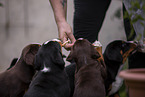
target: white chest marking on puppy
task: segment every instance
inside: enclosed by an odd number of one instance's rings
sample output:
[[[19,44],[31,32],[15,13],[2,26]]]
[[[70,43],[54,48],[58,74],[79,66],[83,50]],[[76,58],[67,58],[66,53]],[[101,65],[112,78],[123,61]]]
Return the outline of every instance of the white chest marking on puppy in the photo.
[[[49,40],[44,43],[45,46],[47,44],[51,41],[62,42],[60,40],[56,39],[51,39],[53,40]]]
[[[41,71],[45,73],[48,72],[52,71],[51,70],[50,68],[45,66],[45,65],[44,63],[44,67]]]

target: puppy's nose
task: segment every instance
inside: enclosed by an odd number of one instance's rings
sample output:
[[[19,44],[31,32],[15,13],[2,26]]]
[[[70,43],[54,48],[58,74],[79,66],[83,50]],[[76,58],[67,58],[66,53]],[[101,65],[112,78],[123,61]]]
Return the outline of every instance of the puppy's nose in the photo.
[[[142,50],[141,51],[142,46],[141,46],[140,42],[136,41],[128,41],[126,42],[130,44],[133,49],[134,47],[134,52],[133,50],[132,54],[136,52],[137,51],[141,52]]]

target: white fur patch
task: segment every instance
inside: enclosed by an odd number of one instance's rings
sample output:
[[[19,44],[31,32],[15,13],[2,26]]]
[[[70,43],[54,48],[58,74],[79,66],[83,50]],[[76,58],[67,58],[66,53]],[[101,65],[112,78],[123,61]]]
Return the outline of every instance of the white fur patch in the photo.
[[[51,40],[49,40],[45,42],[44,45],[48,44],[50,41]]]
[[[102,47],[102,44],[98,41],[97,40],[92,44],[96,47]]]
[[[83,40],[85,38],[80,38],[77,40]]]
[[[134,41],[127,41],[130,43],[134,43]]]
[[[116,77],[114,82],[112,84],[112,88],[109,93],[108,95],[111,95],[115,93],[119,90],[123,83],[123,78],[119,77],[119,74],[120,72],[123,68],[124,64],[120,66]]]
[[[45,46],[47,44],[51,41],[62,42],[58,39],[51,39],[53,40],[49,40],[44,43]]]
[[[45,66],[45,65],[44,63],[44,67],[41,71],[45,73],[48,72],[52,71],[51,70],[50,68]]]
[[[52,39],[52,41],[61,42],[59,39]]]

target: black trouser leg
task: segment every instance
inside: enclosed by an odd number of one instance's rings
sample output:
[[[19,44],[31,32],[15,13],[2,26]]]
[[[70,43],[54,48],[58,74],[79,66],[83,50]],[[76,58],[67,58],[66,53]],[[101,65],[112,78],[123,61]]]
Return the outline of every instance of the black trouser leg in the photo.
[[[100,30],[102,25],[108,8],[110,4],[111,0],[74,0],[75,9],[74,16],[74,35],[76,39],[80,38],[84,38],[90,41],[91,43],[95,41],[96,40],[98,40],[98,34]]]

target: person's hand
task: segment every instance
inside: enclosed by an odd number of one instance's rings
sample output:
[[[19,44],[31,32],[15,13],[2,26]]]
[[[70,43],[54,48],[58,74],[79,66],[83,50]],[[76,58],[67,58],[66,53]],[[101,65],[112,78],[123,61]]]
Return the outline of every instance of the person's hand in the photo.
[[[64,47],[66,50],[70,50],[70,49],[73,45],[76,40],[75,40],[72,30],[71,26],[66,22],[61,22],[63,23],[59,23],[58,26],[59,37],[62,42],[65,43],[67,40],[68,42],[68,38],[71,42],[70,43],[66,43],[64,46]]]

